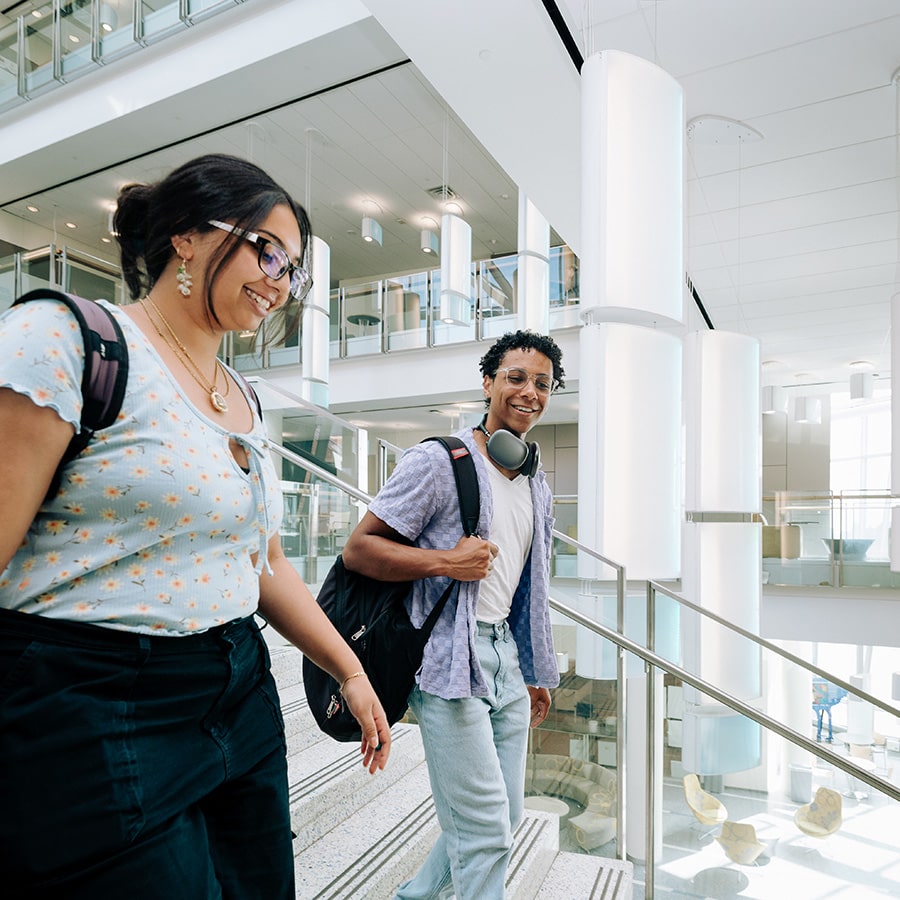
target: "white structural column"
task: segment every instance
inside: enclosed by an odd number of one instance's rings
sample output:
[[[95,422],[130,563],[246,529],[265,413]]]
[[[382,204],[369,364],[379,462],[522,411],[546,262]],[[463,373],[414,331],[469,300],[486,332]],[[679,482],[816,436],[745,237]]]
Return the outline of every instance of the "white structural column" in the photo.
[[[330,246],[319,238],[313,235],[310,256],[313,285],[305,301],[302,316],[301,365],[301,396],[308,401],[325,408],[329,405],[330,325]]]
[[[520,190],[518,206],[518,229],[517,302],[520,328],[543,334],[549,334],[550,326],[549,310],[550,232],[548,221],[524,193]]]
[[[685,340],[686,512],[682,590],[688,599],[755,634],[759,629],[761,526],[751,520],[761,504],[761,435],[759,342],[740,334],[712,331],[691,333]],[[686,770],[702,775],[721,775],[753,768],[761,762],[759,727],[689,688],[685,690],[683,761]],[[683,662],[689,670],[740,699],[757,702],[761,694],[759,647],[711,621],[693,615],[682,617]]]
[[[683,157],[684,119],[682,89],[672,77],[646,60],[616,51],[603,51],[588,57],[582,69],[582,195],[581,300],[584,322],[580,337],[579,478],[578,540],[625,567],[628,578],[672,578],[680,573],[681,340],[657,328],[661,324],[681,323],[683,315]],[[626,841],[629,856],[639,861],[647,858],[645,830],[647,735],[629,715],[626,725],[627,794]],[[632,676],[626,681],[629,710],[644,709],[646,678]],[[580,553],[579,577],[592,578],[604,576],[594,561]],[[652,806],[659,818],[655,832],[661,840],[661,803]],[[585,647],[585,635],[580,635],[579,654]],[[626,598],[629,607],[639,598]]]
[[[891,473],[891,494],[893,498],[900,498],[900,294],[895,294],[891,300],[891,431],[892,438]],[[900,572],[900,504],[900,500],[894,499],[891,513],[890,568],[892,572]]]

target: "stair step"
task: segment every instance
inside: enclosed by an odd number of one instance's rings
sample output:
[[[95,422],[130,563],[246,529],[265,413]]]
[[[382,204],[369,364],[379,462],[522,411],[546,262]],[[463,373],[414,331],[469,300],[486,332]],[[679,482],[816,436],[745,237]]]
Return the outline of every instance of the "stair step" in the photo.
[[[631,900],[633,893],[633,866],[631,862],[562,851],[556,857],[543,883],[535,896],[535,900]]]
[[[426,765],[421,763],[349,815],[343,802],[336,800],[336,821],[332,821],[320,837],[295,856],[297,897],[306,900],[386,900],[392,896],[396,886],[417,869],[435,840],[439,830],[431,797]]]
[[[372,776],[362,767],[358,744],[334,742],[319,730],[309,710],[302,684],[302,654],[275,634],[268,640],[274,678],[278,686],[288,745],[288,772],[292,827],[298,838],[294,841],[297,900],[390,900],[397,886],[416,872],[439,834],[418,727],[403,722],[394,726],[391,757],[387,769]],[[559,820],[551,814],[530,810],[516,834],[507,877],[507,896],[513,900],[632,900],[633,872],[631,863],[559,851]]]

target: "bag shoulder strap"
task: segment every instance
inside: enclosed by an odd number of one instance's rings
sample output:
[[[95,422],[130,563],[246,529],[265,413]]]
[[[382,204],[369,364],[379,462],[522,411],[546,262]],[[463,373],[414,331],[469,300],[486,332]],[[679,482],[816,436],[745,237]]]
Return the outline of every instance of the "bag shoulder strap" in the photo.
[[[85,448],[96,431],[108,427],[114,423],[120,411],[126,388],[128,371],[128,353],[126,341],[118,322],[108,310],[96,302],[48,288],[40,288],[26,293],[15,300],[13,306],[38,299],[56,300],[66,305],[78,321],[84,345],[84,369],[81,388],[83,401],[79,433],[74,435],[63,456],[51,483],[48,498],[58,491],[62,468]]]
[[[423,439],[427,441],[435,441],[442,444],[450,456],[456,484],[463,530],[468,537],[476,534],[480,512],[480,496],[475,465],[468,447],[461,439],[455,436],[436,436]]]
[[[480,496],[475,465],[468,447],[457,436],[435,436],[423,440],[440,442],[447,451],[451,459],[456,485],[463,530],[467,536],[476,535],[480,511]],[[455,588],[459,591],[459,581],[453,580],[446,587],[441,597],[428,614],[420,631],[425,638],[430,634]]]

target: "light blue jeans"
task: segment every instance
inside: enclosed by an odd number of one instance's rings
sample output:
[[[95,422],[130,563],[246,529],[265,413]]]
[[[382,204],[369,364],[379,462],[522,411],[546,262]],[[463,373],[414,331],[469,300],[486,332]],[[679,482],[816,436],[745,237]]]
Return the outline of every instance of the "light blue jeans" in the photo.
[[[495,625],[478,623],[476,651],[490,691],[487,697],[446,700],[414,688],[409,701],[420,727],[441,834],[416,877],[397,888],[396,900],[436,900],[453,896],[460,900],[502,900],[507,867],[512,846],[512,834],[523,817],[525,768],[531,702],[519,668],[517,647],[506,623]]]

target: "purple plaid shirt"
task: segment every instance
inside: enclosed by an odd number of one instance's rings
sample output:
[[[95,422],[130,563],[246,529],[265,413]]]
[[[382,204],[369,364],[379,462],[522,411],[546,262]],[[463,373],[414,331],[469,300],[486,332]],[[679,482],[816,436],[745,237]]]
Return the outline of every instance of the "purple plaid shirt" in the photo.
[[[404,453],[391,477],[370,505],[370,512],[423,549],[451,549],[463,534],[454,476],[446,449],[434,441],[417,444]],[[534,536],[530,553],[514,595],[508,621],[518,649],[520,666],[526,684],[553,688],[559,681],[549,619],[549,569],[552,526],[552,496],[542,470],[530,481],[534,514]],[[451,599],[437,623],[427,645],[418,680],[420,689],[446,699],[488,695],[487,689],[474,647],[479,581],[461,583],[458,605]],[[457,433],[470,449],[477,471],[481,505],[478,534],[489,539],[494,507],[486,461],[475,444],[471,427]],[[408,604],[413,623],[419,628],[449,582],[447,576],[416,581]]]

